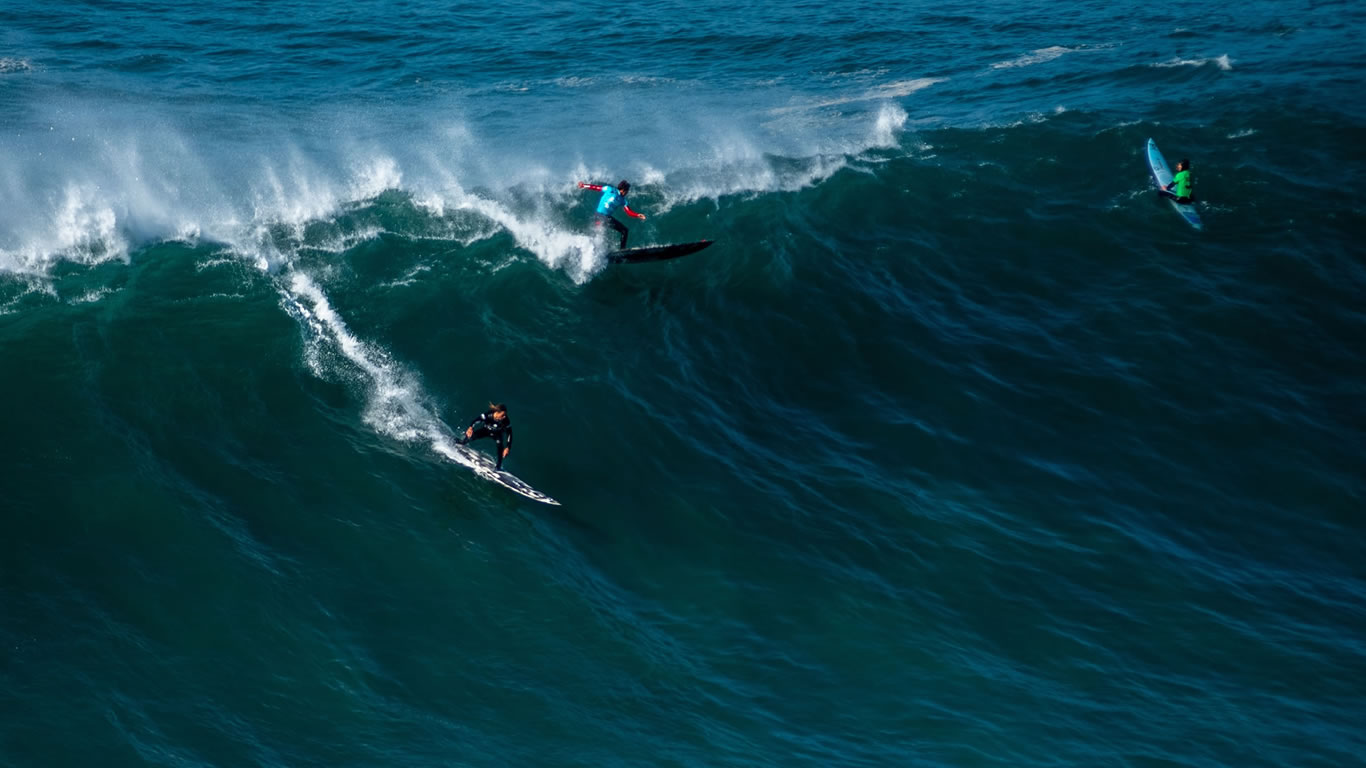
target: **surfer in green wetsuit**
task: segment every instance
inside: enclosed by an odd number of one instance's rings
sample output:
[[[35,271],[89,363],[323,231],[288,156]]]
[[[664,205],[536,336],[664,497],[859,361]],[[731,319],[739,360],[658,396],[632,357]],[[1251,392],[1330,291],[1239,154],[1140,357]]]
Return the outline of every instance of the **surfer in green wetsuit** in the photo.
[[[1188,204],[1192,202],[1192,182],[1189,159],[1182,159],[1177,166],[1177,172],[1170,183],[1163,189],[1158,191],[1160,195],[1175,199],[1177,203]]]
[[[491,438],[497,441],[496,460],[496,469],[501,470],[502,463],[510,452],[512,441],[512,430],[506,404],[489,403],[489,410],[479,415],[469,424],[462,439],[458,440],[460,445],[466,445],[472,440],[483,438]]]
[[[631,187],[627,180],[621,180],[617,186],[589,184],[578,182],[578,188],[602,192],[595,214],[595,224],[600,227],[606,224],[621,234],[619,249],[625,250],[629,229],[611,215],[619,208],[629,216],[644,220],[646,216],[631,210],[626,203],[626,197]]]

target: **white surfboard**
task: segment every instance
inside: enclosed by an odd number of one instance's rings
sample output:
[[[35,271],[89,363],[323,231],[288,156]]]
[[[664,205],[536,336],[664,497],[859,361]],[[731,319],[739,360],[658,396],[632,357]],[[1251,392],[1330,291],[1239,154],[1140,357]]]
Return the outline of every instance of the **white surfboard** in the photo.
[[[507,471],[496,469],[496,461],[486,452],[481,452],[474,447],[462,445],[443,439],[435,443],[433,447],[445,457],[471,469],[480,477],[489,480],[532,500],[551,505],[561,505],[558,501],[536,490],[524,481]]]
[[[1173,174],[1165,159],[1158,149],[1154,141],[1149,139],[1147,145],[1147,154],[1151,169],[1159,189],[1165,189],[1167,184],[1171,183]],[[1175,199],[1167,198],[1177,211],[1192,227],[1198,231],[1204,228],[1194,205],[1189,203],[1178,203]]]

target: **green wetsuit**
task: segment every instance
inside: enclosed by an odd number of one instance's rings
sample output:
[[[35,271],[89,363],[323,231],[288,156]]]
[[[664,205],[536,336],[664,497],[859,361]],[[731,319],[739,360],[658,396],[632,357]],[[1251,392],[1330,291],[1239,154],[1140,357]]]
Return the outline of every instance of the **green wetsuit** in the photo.
[[[1171,190],[1177,198],[1189,198],[1191,193],[1191,188],[1192,184],[1189,170],[1182,170],[1175,174],[1173,178],[1174,188]]]

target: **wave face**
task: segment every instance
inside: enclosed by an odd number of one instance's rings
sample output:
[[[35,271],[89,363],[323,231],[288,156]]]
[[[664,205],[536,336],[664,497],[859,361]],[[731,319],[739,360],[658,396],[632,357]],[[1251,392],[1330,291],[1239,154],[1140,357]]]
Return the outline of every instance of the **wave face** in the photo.
[[[1126,765],[1346,765],[1363,752],[1366,568],[1361,562],[1365,263],[1361,7],[1221,3],[1134,19],[1102,4],[983,3],[944,9],[860,2],[784,8],[711,3],[485,9],[386,3],[44,4],[0,7],[0,414],[6,534],[0,543],[0,763],[7,765]],[[675,262],[609,268],[580,181],[632,180],[633,246],[713,238],[713,247]],[[518,434],[506,467],[564,505],[539,507],[475,476],[451,443],[489,400],[509,402]],[[1154,193],[1143,148],[1152,137],[1171,160],[1191,158],[1205,231],[1194,232]]]

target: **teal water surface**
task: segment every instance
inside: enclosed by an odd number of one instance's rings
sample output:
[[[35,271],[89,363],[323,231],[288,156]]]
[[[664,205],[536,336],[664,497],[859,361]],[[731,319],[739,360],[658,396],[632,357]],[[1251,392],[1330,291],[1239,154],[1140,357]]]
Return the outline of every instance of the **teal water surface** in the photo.
[[[1129,8],[1096,2],[1059,3],[531,4],[508,8],[408,2],[20,3],[0,8],[0,503],[0,766],[1348,766],[1366,754],[1364,295],[1363,8],[1350,3],[1254,2]],[[449,457],[453,437],[490,399],[509,403],[518,436],[506,467],[564,505],[540,506],[481,479]],[[715,239],[709,250],[661,264],[608,267],[589,220],[596,199],[573,182],[632,180],[632,246]],[[1192,231],[1154,192],[1144,150],[1152,137],[1170,160],[1191,158],[1205,232]]]

